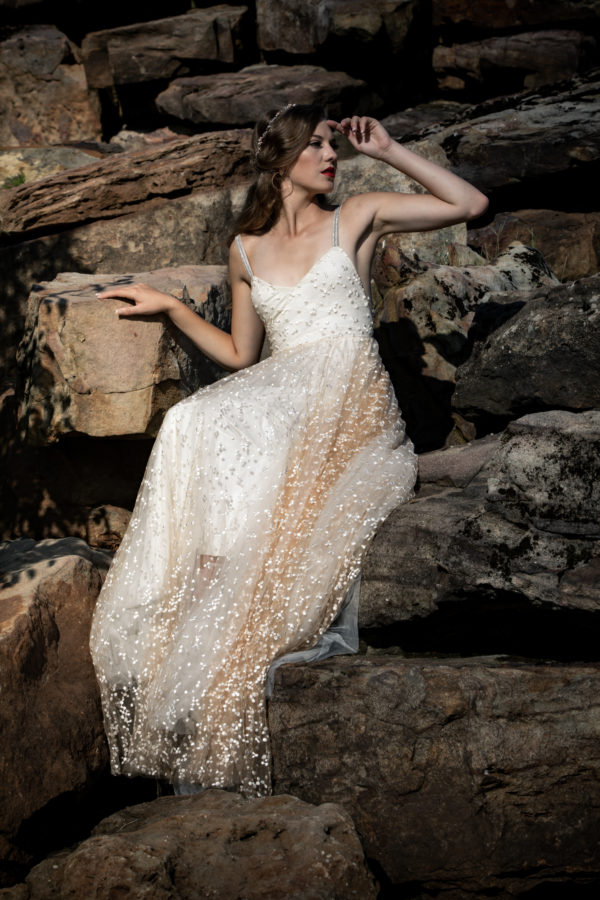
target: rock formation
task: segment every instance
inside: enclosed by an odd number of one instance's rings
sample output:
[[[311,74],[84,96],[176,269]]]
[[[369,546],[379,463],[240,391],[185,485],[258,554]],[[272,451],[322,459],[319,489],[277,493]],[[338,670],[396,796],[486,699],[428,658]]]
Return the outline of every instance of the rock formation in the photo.
[[[3,892],[10,900],[123,893],[156,897],[222,896],[403,897],[588,898],[600,887],[597,702],[599,626],[598,200],[599,0],[431,0],[298,0],[160,4],[57,4],[50,0],[0,0],[3,28],[0,37],[0,509],[3,631],[0,639]],[[110,554],[122,539],[158,423],[169,404],[221,374],[161,322],[115,321],[113,303],[92,296],[107,281],[145,279],[201,305],[207,319],[227,323],[226,242],[252,171],[249,125],[270,107],[315,100],[335,117],[359,111],[380,114],[393,136],[472,181],[491,196],[490,212],[479,221],[416,235],[389,235],[377,250],[372,273],[376,335],[421,461],[416,499],[391,515],[373,541],[363,573],[360,656],[279,669],[270,707],[276,797],[255,804],[215,790],[192,798],[156,797],[153,781],[109,778],[96,688],[86,647],[90,616]],[[420,191],[403,175],[351,152],[342,140],[335,203],[364,190]]]

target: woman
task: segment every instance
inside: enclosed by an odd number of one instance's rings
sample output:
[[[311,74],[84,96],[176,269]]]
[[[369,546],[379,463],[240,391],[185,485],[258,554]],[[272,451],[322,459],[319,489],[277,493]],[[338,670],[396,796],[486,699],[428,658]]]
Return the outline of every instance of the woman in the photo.
[[[124,297],[135,305],[118,310],[119,316],[164,313],[206,354],[235,373],[184,400],[168,411],[152,452],[130,524],[99,597],[90,644],[101,688],[113,772],[165,778],[184,791],[214,784],[257,796],[270,791],[270,760],[265,708],[265,677],[272,664],[290,659],[322,657],[352,646],[356,628],[356,583],[365,549],[379,523],[412,493],[417,465],[373,338],[368,298],[369,268],[377,240],[386,233],[437,228],[481,214],[487,203],[482,194],[460,178],[392,141],[382,125],[368,116],[328,121],[319,107],[290,105],[258,124],[254,141],[257,176],[238,221],[239,233],[229,250],[233,302],[231,335],[207,323],[180,302],[145,285],[105,290],[98,297]],[[429,194],[370,193],[348,199],[341,209],[330,209],[322,197],[333,188],[337,161],[334,133],[344,134],[357,151],[384,161],[420,182]],[[266,327],[272,356],[257,364]]]

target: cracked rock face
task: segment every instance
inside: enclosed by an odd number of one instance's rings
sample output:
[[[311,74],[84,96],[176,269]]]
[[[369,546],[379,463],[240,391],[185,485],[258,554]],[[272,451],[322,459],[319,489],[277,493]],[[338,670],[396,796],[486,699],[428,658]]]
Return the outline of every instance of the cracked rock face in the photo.
[[[32,444],[48,444],[65,434],[74,433],[105,437],[121,435],[154,436],[168,408],[203,385],[215,380],[220,370],[204,358],[191,342],[157,316],[119,319],[114,313],[126,300],[97,300],[95,293],[114,284],[146,283],[181,298],[185,285],[190,306],[221,327],[226,324],[228,296],[225,266],[183,266],[126,276],[62,274],[55,281],[35,286],[30,298],[25,336],[19,350],[19,360],[25,381],[21,420],[23,435]]]
[[[596,874],[600,767],[598,695],[600,671],[597,665],[552,667],[489,659],[448,660],[400,659],[390,656],[374,660],[367,657],[339,659],[313,665],[281,666],[269,710],[276,792],[291,792],[308,801],[336,801],[352,814],[367,856],[379,863],[392,885],[406,885],[449,900],[485,895],[512,896],[556,878],[572,884]]]
[[[120,895],[177,900],[208,896],[224,900],[306,900],[332,900],[375,900],[378,891],[364,861],[363,852],[349,814],[331,802],[316,807],[288,795],[248,801],[237,795],[214,789],[199,795],[163,798],[120,811],[99,824],[92,836],[72,851],[50,858],[33,869],[19,889],[27,900],[50,900],[73,896],[91,900]]]

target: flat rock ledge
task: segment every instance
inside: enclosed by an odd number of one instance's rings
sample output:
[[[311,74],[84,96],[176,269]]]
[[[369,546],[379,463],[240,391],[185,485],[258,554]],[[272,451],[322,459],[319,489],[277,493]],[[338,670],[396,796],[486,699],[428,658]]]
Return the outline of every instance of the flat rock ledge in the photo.
[[[332,803],[313,806],[287,795],[248,801],[237,795],[213,789],[194,796],[166,797],[120,811],[99,824],[92,835],[72,852],[66,851],[39,864],[29,874],[25,883],[0,892],[1,897],[23,900],[62,900],[67,897],[93,899],[122,896],[159,900],[187,900],[212,897],[221,900],[332,900],[375,900],[377,892],[373,878],[366,867],[360,842],[348,813]]]
[[[511,897],[545,883],[582,883],[600,873],[600,853],[597,837],[600,830],[600,669],[599,665],[555,666],[527,664],[492,658],[448,659],[402,659],[390,656],[345,658],[312,665],[283,666],[278,670],[269,710],[276,793],[291,793],[309,802],[336,802],[351,813],[368,858],[378,863],[392,886],[420,887],[426,895],[456,900],[474,896]]]

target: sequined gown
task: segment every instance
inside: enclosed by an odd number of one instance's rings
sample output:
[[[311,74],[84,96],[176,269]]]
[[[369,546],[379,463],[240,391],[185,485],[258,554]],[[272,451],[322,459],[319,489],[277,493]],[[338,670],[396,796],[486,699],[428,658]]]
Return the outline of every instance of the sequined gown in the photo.
[[[353,592],[364,551],[375,529],[395,506],[411,497],[416,471],[415,458],[373,338],[369,302],[352,261],[337,242],[338,214],[335,210],[332,245],[295,286],[275,286],[252,274],[241,240],[237,243],[250,275],[252,301],[265,326],[272,356],[197,392],[169,409],[154,445],[127,532],[116,555],[99,598],[92,627],[91,650],[100,686],[113,773],[148,775],[178,783],[230,787],[252,797],[270,791],[269,737],[266,719],[265,678],[272,663],[315,647],[313,658],[341,651],[345,643],[335,620]],[[356,634],[356,603],[349,607]]]

